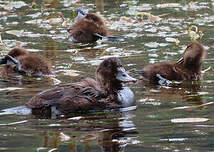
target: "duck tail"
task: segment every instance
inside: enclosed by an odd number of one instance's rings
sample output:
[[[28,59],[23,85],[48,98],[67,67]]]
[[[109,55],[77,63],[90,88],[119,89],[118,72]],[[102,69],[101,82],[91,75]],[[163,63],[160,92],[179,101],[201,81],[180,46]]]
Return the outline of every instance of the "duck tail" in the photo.
[[[118,42],[124,41],[124,38],[120,37],[116,37],[108,36],[110,37],[103,36],[97,33],[94,33],[94,37],[95,36],[104,41]]]
[[[7,115],[11,114],[22,115],[28,115],[32,113],[32,112],[31,108],[29,108],[23,105],[23,106],[14,107],[6,109],[1,110],[0,115]]]

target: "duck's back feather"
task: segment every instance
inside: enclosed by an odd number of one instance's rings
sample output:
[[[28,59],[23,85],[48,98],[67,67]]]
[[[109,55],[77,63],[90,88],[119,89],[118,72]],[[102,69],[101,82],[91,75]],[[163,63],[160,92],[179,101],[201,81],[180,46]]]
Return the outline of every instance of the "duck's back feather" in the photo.
[[[41,56],[30,54],[28,55],[20,56],[15,59],[19,60],[24,71],[25,69],[26,73],[29,73],[29,75],[37,75],[39,73],[45,74],[49,74],[53,73],[51,71],[51,66],[50,62],[49,62],[44,58]]]
[[[199,80],[201,79],[201,74],[200,72],[198,73],[193,72],[185,68],[182,64],[175,62],[161,62],[159,63],[151,64],[144,67],[142,71],[142,76],[147,80],[153,83],[158,83],[159,78],[155,75],[158,74],[159,74],[166,79],[170,80],[181,81]]]
[[[57,110],[58,110],[64,113],[70,112],[81,111],[86,111],[92,109],[90,110],[103,109],[106,105],[98,101],[100,100],[102,96],[100,90],[98,90],[91,84],[89,83],[94,81],[96,81],[95,80],[88,78],[81,82],[65,84],[42,92],[33,97],[27,104],[28,107],[33,109],[35,108],[36,109],[46,107],[56,106]]]

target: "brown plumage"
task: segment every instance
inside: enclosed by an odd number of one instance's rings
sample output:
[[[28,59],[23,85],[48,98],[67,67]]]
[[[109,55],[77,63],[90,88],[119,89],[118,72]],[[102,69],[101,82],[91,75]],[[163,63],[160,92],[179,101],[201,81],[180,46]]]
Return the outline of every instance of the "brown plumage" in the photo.
[[[183,56],[181,60],[172,62],[164,62],[152,64],[148,65],[143,68],[142,73],[143,78],[151,83],[152,83],[158,84],[159,78],[155,75],[159,74],[164,78],[169,80],[182,81],[202,80],[201,69],[202,62],[203,62],[206,55],[206,52],[204,48],[201,44],[197,42],[192,42],[194,43],[189,44],[183,54]]]
[[[3,64],[7,64],[4,66],[2,71],[3,75],[5,75],[13,73],[18,73],[23,75],[32,76],[37,76],[51,74],[51,65],[49,61],[43,57],[41,56],[31,54],[26,50],[23,48],[15,48],[8,52],[10,53],[3,58],[10,56],[10,59],[13,58],[10,60],[7,59],[5,63]],[[13,62],[12,60],[14,59],[15,59],[15,61],[20,63],[21,67],[21,71],[18,70],[16,66],[17,65],[11,62]],[[11,64],[8,64],[8,60],[10,63]]]
[[[85,16],[83,18],[79,19],[72,25],[70,29],[68,29],[69,35],[69,39],[73,42],[87,43],[91,43],[96,41],[100,38],[98,36],[94,35],[96,33],[102,36],[108,36],[108,30],[103,19],[97,14],[96,14],[88,13],[90,14],[85,14]]]
[[[122,65],[118,58],[108,58],[101,63],[96,72],[96,76],[97,80],[90,78],[83,79],[81,82],[71,83],[59,86],[42,92],[36,95],[27,103],[27,107],[31,108],[36,111],[43,109],[47,109],[51,107],[56,107],[56,109],[62,113],[66,113],[78,111],[98,110],[102,109],[123,107],[127,105],[132,105],[136,103],[131,90],[126,91],[128,96],[130,92],[130,99],[129,104],[124,105],[122,100],[120,100],[124,98],[118,98],[118,93],[120,96],[122,92],[118,92],[124,89],[123,88],[121,83],[124,82],[137,81],[128,75]],[[121,69],[123,70],[121,73]]]

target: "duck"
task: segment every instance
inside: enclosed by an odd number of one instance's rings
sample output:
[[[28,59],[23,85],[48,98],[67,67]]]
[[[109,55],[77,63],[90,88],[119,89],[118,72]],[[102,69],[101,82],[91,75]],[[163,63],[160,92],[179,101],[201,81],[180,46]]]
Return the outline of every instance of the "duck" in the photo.
[[[48,75],[52,74],[51,64],[47,59],[43,57],[38,55],[30,54],[26,49],[22,48],[12,48],[8,53],[8,54],[1,58],[0,59],[0,64],[4,64],[2,71],[2,74],[5,75],[14,74],[18,74],[28,76],[35,76]]]
[[[182,57],[177,61],[161,62],[147,65],[140,71],[143,81],[151,83],[160,85],[165,84],[167,85],[171,83],[171,81],[197,81],[202,79],[202,72],[201,74],[202,65],[207,53],[203,46],[203,45],[198,42],[191,42],[186,48],[184,52]]]
[[[128,75],[119,58],[111,57],[104,60],[99,66],[96,71],[96,79],[90,78],[88,77],[79,82],[75,82],[62,85],[51,88],[39,93],[32,97],[26,105],[26,107],[32,109],[32,114],[37,115],[46,113],[49,115],[50,113],[55,115],[62,114],[67,114],[75,112],[88,112],[86,111],[124,108],[126,107],[135,106],[135,96],[132,90],[128,87],[123,85],[123,83],[131,82],[135,82],[138,80]]]
[[[107,41],[123,41],[123,38],[117,37],[110,37],[109,35],[109,31],[107,27],[103,18],[97,14],[92,13],[88,13],[87,9],[79,8],[77,10],[77,16],[74,20],[74,22],[71,27],[67,29],[68,33],[69,41],[76,43],[93,43],[100,39]]]

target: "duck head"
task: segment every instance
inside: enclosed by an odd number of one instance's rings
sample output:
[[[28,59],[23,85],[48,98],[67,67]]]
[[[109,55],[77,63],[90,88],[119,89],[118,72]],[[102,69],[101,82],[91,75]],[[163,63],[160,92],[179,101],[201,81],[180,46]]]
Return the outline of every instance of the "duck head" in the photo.
[[[15,49],[10,50],[8,54],[6,55],[12,56],[10,57],[16,58],[16,57],[24,55],[29,54],[25,49],[17,48],[13,48]],[[7,56],[3,56],[5,57],[0,58],[0,64],[7,64],[8,62]]]
[[[99,24],[97,25],[101,25],[104,24],[103,19],[97,15],[96,14],[88,13],[88,10],[82,8],[78,8],[77,11],[77,16],[74,20],[74,22],[78,22],[77,21],[84,18],[85,19],[93,21],[93,22]]]
[[[74,23],[75,23],[83,19],[88,20],[86,21],[90,21],[94,23],[95,23],[100,26],[105,25],[105,23],[101,17],[96,14],[90,13],[88,13],[88,10],[82,8],[78,8],[77,11],[77,15],[75,19],[74,18]],[[68,28],[67,30],[68,34],[72,29],[73,28]]]
[[[121,62],[120,59],[119,59],[115,57],[110,57],[112,58],[105,59],[99,66],[96,71],[96,78],[99,83],[104,90],[110,93],[113,92],[117,91],[121,89],[122,89],[122,83],[132,82],[136,82],[137,80],[134,78],[130,76],[129,76],[124,67],[123,67]]]
[[[84,18],[88,13],[88,10],[82,8],[78,8],[77,11],[77,15],[74,20],[74,22],[76,22],[80,19]]]
[[[10,56],[15,58],[19,56],[23,56],[24,55],[29,54],[25,49],[21,48],[13,48],[13,49],[9,51],[8,55],[10,55]]]
[[[203,46],[200,43],[196,42],[192,42],[194,43],[189,44],[183,54],[183,57],[177,62],[182,63],[183,63],[184,67],[193,72],[199,73],[201,71],[201,67],[202,63],[204,60],[206,56],[206,51]]]

